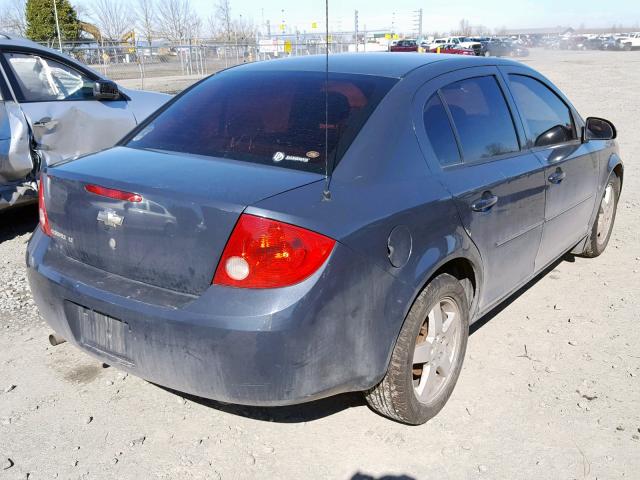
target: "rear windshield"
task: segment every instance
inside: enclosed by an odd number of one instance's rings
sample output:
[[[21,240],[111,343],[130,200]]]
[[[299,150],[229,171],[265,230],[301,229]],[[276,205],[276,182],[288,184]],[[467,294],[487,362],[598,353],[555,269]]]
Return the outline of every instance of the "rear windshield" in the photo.
[[[325,142],[327,146],[329,162],[337,164],[374,109],[397,80],[366,75],[330,74],[328,83],[324,72],[292,72],[288,71],[244,72],[240,69],[232,69],[211,77],[178,97],[168,108],[134,132],[127,145],[134,148],[151,149],[227,158],[321,173],[325,172]],[[326,100],[328,104],[328,120],[325,116]]]

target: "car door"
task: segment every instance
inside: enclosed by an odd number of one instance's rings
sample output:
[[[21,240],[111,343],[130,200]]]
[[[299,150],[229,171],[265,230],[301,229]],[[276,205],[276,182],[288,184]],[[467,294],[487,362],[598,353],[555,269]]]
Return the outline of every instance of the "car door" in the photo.
[[[582,121],[559,92],[541,77],[527,69],[516,67],[501,67],[524,125],[528,146],[541,160],[545,166],[546,194],[545,221],[540,249],[536,262],[536,270],[540,270],[577,244],[587,234],[591,216],[595,205],[599,162],[597,147],[593,143],[581,142]]]
[[[479,293],[479,312],[485,312],[532,276],[542,231],[544,212],[544,168],[537,156],[521,149],[521,140],[524,135],[520,121],[512,112],[511,100],[505,93],[505,85],[497,69],[493,67],[478,67],[444,75],[424,85],[415,97],[414,116],[417,136],[431,169],[455,199],[461,222],[482,256],[484,283]]]
[[[136,122],[132,112],[127,107],[127,100],[123,97],[116,100],[100,101],[93,97],[93,86],[98,77],[63,57],[54,57],[48,53],[30,49],[5,51],[0,55],[0,59],[22,110],[30,125],[39,150],[47,164],[93,152],[112,146],[135,126]]]
[[[3,71],[0,66],[0,188],[14,182],[25,179],[34,168],[30,150],[30,137],[28,124],[18,104],[14,101]]]

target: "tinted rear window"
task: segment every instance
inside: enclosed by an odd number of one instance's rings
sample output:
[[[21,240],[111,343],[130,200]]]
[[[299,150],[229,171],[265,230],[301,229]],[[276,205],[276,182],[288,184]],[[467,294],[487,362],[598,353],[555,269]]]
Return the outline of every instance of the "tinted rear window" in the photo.
[[[430,99],[425,106],[423,117],[426,132],[437,158],[441,165],[446,166],[460,163],[461,161],[457,143],[447,114],[438,94],[436,93]]]
[[[245,72],[233,69],[214,76],[188,91],[155,118],[136,131],[127,145],[134,148],[153,149],[235,159],[321,173],[325,172],[325,134],[328,138],[328,162],[338,162],[379,102],[395,83],[395,79],[363,75],[330,74],[328,84],[324,72]],[[325,96],[328,101],[328,122],[325,116]]]
[[[505,99],[498,83],[494,76],[486,76],[467,79],[450,84],[441,90],[444,99],[449,109],[460,140],[465,164],[471,162],[495,156],[519,151],[519,143],[511,115]]]

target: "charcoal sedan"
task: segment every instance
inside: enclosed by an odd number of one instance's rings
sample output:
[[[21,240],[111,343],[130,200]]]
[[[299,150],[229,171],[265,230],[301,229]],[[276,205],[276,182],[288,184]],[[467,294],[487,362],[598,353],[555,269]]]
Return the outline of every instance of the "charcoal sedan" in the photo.
[[[592,258],[603,252],[611,234],[623,177],[613,124],[598,118],[582,118],[558,88],[534,70],[509,60],[479,57],[379,53],[331,55],[327,75],[324,57],[301,57],[242,65],[205,79],[167,104],[114,148],[45,169],[40,184],[40,224],[29,244],[27,258],[29,282],[42,316],[58,334],[97,358],[159,384],[200,396],[241,404],[270,406],[299,403],[348,391],[363,391],[372,408],[394,420],[417,425],[433,417],[450,397],[462,366],[470,325],[569,251]]]

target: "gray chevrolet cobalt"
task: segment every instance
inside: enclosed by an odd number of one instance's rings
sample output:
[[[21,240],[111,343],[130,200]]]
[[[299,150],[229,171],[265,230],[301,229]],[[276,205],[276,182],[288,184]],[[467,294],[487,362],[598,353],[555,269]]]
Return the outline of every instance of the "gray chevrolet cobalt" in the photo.
[[[614,125],[598,117],[583,118],[552,83],[533,69],[505,59],[457,56],[382,53],[330,55],[328,72],[322,55],[245,64],[207,78],[174,98],[113,148],[43,170],[39,194],[40,225],[28,245],[28,277],[40,312],[56,334],[102,361],[172,389],[225,402],[261,406],[296,404],[344,392],[361,391],[374,411],[406,424],[423,424],[441,410],[452,393],[462,367],[470,325],[569,252],[592,258],[601,254],[609,242],[623,179]]]

